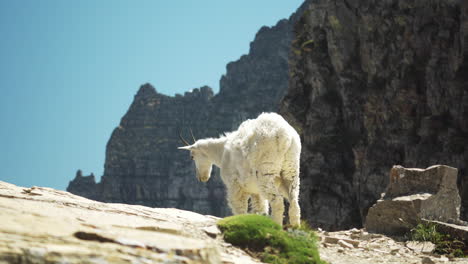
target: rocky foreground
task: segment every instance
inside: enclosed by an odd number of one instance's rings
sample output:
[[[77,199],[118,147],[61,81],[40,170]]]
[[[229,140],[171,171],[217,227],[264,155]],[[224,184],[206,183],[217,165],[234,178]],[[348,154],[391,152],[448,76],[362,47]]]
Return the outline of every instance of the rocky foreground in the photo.
[[[218,218],[176,209],[149,208],[141,206],[95,202],[66,192],[41,187],[23,188],[0,181],[0,263],[143,263],[253,263],[257,262],[242,251],[224,243],[217,235],[218,231],[215,224]]]
[[[62,191],[40,187],[24,188],[0,181],[0,263],[180,263],[260,263],[241,250],[223,241],[216,224],[217,217],[201,215],[196,213],[175,209],[151,208],[142,206],[96,202]],[[320,253],[323,259],[333,264],[351,263],[468,263],[468,259],[450,259],[421,252],[421,247],[402,242],[398,242],[386,236],[375,234],[370,234],[363,230],[351,230],[331,233],[320,231],[321,242]]]
[[[379,234],[369,233],[362,229],[352,229],[347,231],[331,232],[320,231],[319,235],[321,239],[319,250],[321,258],[331,264],[375,264],[379,263],[392,264],[431,264],[438,263],[455,264],[468,263],[468,258],[450,258],[431,253],[434,249],[434,245],[429,242],[404,241]]]

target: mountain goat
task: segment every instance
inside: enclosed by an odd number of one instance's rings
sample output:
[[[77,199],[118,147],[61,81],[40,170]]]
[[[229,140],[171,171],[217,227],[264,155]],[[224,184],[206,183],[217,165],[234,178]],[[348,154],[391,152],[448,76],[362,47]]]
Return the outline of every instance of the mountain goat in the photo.
[[[282,226],[284,209],[284,197],[289,201],[289,218],[290,224],[296,226],[300,225],[300,209],[298,201],[299,191],[299,167],[301,147],[300,138],[297,132],[279,115],[275,113],[262,113],[258,118],[244,121],[235,132],[227,133],[219,138],[209,138],[197,140],[194,144],[190,145],[184,140],[187,145],[178,149],[189,150],[196,166],[196,176],[199,181],[205,182],[209,180],[213,164],[220,168],[221,177],[227,189],[227,201],[234,214],[245,214],[248,210],[248,200],[251,199],[252,213],[268,214],[268,205],[271,205],[272,219]]]

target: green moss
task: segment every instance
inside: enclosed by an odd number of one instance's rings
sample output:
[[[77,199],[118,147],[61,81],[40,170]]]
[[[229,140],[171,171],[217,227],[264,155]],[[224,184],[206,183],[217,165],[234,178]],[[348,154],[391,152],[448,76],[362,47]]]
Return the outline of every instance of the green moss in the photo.
[[[225,240],[234,245],[248,250],[265,262],[277,264],[301,264],[326,263],[320,260],[316,243],[317,239],[314,233],[309,230],[301,229],[289,229],[285,231],[268,217],[259,215],[237,215],[222,219],[218,222],[218,226],[223,233]]]

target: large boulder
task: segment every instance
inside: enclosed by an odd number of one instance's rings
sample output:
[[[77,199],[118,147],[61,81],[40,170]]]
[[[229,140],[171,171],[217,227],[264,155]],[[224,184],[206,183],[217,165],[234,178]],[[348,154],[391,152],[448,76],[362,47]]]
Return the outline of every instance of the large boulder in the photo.
[[[365,227],[368,231],[390,235],[403,235],[419,223],[423,219],[442,221],[446,222],[459,219],[461,202],[457,187],[457,178],[458,170],[452,167],[441,165],[436,165],[425,169],[405,168],[401,166],[394,166],[390,172],[390,182],[385,193],[377,203],[370,208],[365,223]]]

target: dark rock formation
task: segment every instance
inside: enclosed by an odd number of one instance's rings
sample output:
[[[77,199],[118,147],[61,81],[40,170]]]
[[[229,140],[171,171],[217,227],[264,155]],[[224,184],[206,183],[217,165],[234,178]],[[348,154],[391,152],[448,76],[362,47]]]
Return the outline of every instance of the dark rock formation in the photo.
[[[293,26],[299,16],[294,14],[290,19],[280,20],[276,26],[261,28],[250,46],[250,53],[227,65],[227,73],[220,80],[220,92],[214,95],[210,87],[204,87],[172,97],[159,94],[149,83],[141,86],[132,104],[119,125],[114,131],[107,145],[105,169],[101,182],[96,184],[78,176],[71,182],[67,190],[73,193],[101,201],[137,204],[155,207],[174,207],[206,214],[224,216],[230,213],[225,201],[225,191],[217,169],[213,171],[212,179],[207,183],[197,182],[193,165],[188,153],[176,149],[181,145],[178,134],[181,130],[186,139],[192,138],[188,132],[190,127],[197,137],[214,137],[223,132],[235,130],[241,122],[249,118],[254,118],[263,111],[278,111],[280,99],[284,94],[288,85],[288,58]],[[296,13],[302,13],[302,7]]]
[[[74,180],[70,181],[68,188],[72,189],[76,192],[82,194],[80,195],[91,199],[97,199],[97,193],[95,177],[93,173],[87,176],[83,176],[81,170],[78,170],[77,172]]]
[[[191,127],[196,134],[204,129],[205,134],[213,135],[214,129],[210,127],[203,127],[209,119],[209,105],[213,97],[213,92],[208,86],[188,92],[183,96],[170,97],[160,94],[149,84],[144,84],[135,96],[134,101],[121,121],[120,126],[115,129],[107,145],[106,154],[105,172],[98,187],[98,195],[97,200],[103,201],[146,205],[154,207],[174,207],[187,209],[210,214],[222,215],[226,214],[222,199],[223,187],[219,179],[215,179],[207,184],[198,183],[191,168],[191,160],[187,154],[176,149],[181,145],[178,135],[179,131]],[[71,193],[76,191],[70,188]]]
[[[462,218],[468,218],[468,28],[467,1],[419,0],[362,1],[348,0],[328,1],[318,0],[313,2],[296,25],[291,58],[289,90],[282,104],[281,112],[302,134],[303,148],[301,167],[301,208],[304,216],[315,225],[331,229],[338,229],[361,226],[369,208],[379,197],[388,183],[387,171],[395,164],[401,164],[406,167],[427,167],[433,164],[446,164],[460,169],[458,182],[462,199]]]
[[[389,235],[404,235],[408,232],[424,219],[442,221],[446,222],[451,221],[458,221],[460,213],[460,198],[457,185],[457,176],[458,172],[456,168],[442,165],[438,165],[423,169],[407,169],[400,166],[395,166],[391,169],[389,184],[382,199],[378,200],[369,210],[365,222],[365,228],[370,232],[379,233]]]

